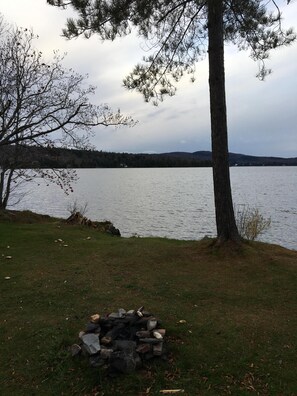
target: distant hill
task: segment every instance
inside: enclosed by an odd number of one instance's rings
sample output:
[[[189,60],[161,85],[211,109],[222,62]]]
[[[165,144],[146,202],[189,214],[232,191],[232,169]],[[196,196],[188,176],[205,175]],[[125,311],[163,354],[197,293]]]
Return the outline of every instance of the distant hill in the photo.
[[[184,152],[173,152],[157,154],[141,154],[119,153],[90,150],[71,150],[60,148],[54,148],[31,147],[23,146],[20,150],[19,160],[17,167],[22,168],[121,168],[130,167],[134,168],[143,167],[149,168],[156,167],[211,167],[212,155],[210,151],[197,151],[192,153]],[[297,166],[297,158],[289,158],[269,157],[253,156],[241,154],[229,153],[230,166],[293,166]],[[8,168],[13,156],[13,146],[4,146],[0,148],[0,167],[4,165]]]
[[[276,157],[256,156],[234,153],[229,153],[229,162],[231,166],[285,166],[283,165],[292,166],[297,166],[297,157],[289,158]],[[176,152],[164,153],[164,155],[174,156],[173,157],[186,159],[187,158],[198,159],[202,161],[212,161],[212,155],[211,151],[197,151],[192,153],[184,152]]]

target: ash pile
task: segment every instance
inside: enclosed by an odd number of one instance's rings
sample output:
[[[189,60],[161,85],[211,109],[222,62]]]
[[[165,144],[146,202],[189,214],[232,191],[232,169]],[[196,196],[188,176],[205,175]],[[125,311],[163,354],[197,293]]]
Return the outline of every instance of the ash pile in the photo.
[[[108,370],[108,374],[112,376],[122,373],[130,373],[142,367],[148,361],[155,358],[160,358],[167,361],[165,342],[165,336],[166,330],[161,326],[161,322],[154,315],[140,307],[139,309],[127,311],[121,308],[117,311],[104,316],[97,314],[92,315],[84,330],[79,333],[80,342],[72,345],[71,350],[72,356],[82,355],[88,358],[89,362],[92,367],[98,367],[105,366]]]

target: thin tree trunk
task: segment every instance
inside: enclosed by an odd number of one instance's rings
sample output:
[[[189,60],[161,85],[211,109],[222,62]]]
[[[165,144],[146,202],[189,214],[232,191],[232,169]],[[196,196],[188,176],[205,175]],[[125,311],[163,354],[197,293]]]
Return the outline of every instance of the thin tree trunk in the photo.
[[[2,169],[0,171],[0,210],[5,210],[7,206],[11,190],[12,177],[14,172],[13,168],[8,170]]]
[[[0,210],[4,210],[5,209],[4,204],[4,169],[2,168],[0,168]]]
[[[223,0],[209,0],[208,13],[208,28],[209,46],[208,50],[209,66],[209,78],[210,100],[212,148],[213,176],[215,205],[217,232],[217,244],[230,240],[237,242],[241,240],[237,228],[235,219],[232,199],[229,166],[226,105],[225,90],[224,49],[223,24]]]

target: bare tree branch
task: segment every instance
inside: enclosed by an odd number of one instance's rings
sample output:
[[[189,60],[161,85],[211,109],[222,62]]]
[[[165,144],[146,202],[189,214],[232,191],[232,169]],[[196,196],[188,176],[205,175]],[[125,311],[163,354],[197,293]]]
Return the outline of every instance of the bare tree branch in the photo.
[[[62,63],[64,57],[55,52],[52,62],[48,62],[43,59],[41,53],[35,49],[34,42],[37,38],[31,30],[9,27],[2,29],[3,24],[0,19],[0,30],[2,34],[0,38],[0,147],[10,146],[12,150],[10,160],[0,157],[0,206],[6,206],[15,178],[19,177],[23,180],[29,180],[28,174],[19,171],[23,160],[19,149],[20,145],[77,148],[90,148],[90,138],[93,134],[92,128],[98,126],[132,126],[136,123],[131,117],[122,115],[119,110],[113,111],[107,104],[95,105],[90,103],[89,98],[95,91],[94,87],[85,83],[86,78],[70,69],[63,68]],[[61,186],[66,192],[71,190],[70,184],[72,179],[67,171],[39,171],[42,177]],[[39,172],[35,170],[35,178]]]

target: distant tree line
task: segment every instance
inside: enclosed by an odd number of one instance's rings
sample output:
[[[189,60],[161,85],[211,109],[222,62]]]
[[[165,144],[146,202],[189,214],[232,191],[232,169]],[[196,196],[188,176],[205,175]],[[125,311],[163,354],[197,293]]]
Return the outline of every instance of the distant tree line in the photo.
[[[32,147],[23,146],[19,148],[20,150],[19,161],[17,165],[18,168],[44,169],[49,168],[97,168],[154,167],[207,167],[211,166],[211,160],[201,160],[197,158],[186,158],[175,156],[168,154],[141,154],[119,153],[90,150],[81,150],[58,148]],[[12,157],[13,150],[12,146],[0,147],[0,154],[3,163],[9,164]]]
[[[91,150],[85,150],[58,148],[34,147],[22,145],[18,145],[19,154],[17,163],[15,163],[14,150],[13,145],[0,147],[0,154],[1,162],[6,168],[10,168],[12,160],[14,168],[23,169],[45,169],[62,168],[66,169],[85,168],[122,168],[129,167],[133,168],[170,167],[212,167],[211,152],[206,151],[190,153],[182,153],[144,154],[120,153]],[[297,166],[297,158],[259,157],[240,154],[229,153],[229,162],[230,166]]]

